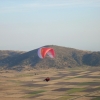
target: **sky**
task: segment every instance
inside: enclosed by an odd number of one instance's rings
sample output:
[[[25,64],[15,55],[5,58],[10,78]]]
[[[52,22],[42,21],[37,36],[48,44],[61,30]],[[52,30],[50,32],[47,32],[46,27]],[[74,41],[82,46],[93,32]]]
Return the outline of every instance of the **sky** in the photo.
[[[28,51],[33,50],[46,45],[55,45],[73,48],[83,50],[96,51],[100,51],[100,0],[0,0],[0,50],[13,50]]]

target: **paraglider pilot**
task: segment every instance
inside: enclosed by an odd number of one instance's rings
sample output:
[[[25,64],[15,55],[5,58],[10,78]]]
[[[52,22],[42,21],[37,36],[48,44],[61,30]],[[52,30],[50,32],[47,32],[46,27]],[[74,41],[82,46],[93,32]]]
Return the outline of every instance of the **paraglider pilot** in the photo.
[[[49,80],[50,82],[50,78],[48,77],[43,80],[48,82]]]

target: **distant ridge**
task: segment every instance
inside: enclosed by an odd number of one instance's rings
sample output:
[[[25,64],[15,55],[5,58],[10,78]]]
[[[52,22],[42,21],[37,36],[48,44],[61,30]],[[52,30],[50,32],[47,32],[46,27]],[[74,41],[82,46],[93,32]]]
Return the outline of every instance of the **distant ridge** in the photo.
[[[58,68],[74,67],[87,66],[100,66],[100,52],[95,52],[80,50],[72,48],[62,47],[63,46],[49,45],[44,46],[46,47],[50,47],[54,48],[54,49],[56,53],[56,57],[54,59],[46,57],[47,58],[41,59],[39,58],[37,54],[38,47],[37,49],[26,52],[9,51],[0,51],[0,68],[11,69],[16,69],[14,70],[21,69],[19,70],[26,68],[53,68],[51,67]]]

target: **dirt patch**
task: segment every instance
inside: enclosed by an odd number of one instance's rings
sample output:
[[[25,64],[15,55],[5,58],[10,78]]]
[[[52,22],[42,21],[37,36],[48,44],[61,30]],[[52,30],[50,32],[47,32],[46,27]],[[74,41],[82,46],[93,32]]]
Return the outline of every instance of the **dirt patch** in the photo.
[[[84,92],[94,92],[100,90],[99,88],[89,88],[83,91]]]
[[[39,87],[48,86],[45,84],[37,84],[27,83],[29,84],[25,84],[21,86],[32,87]]]
[[[55,85],[79,85],[81,83],[79,82],[57,82],[59,83],[55,83]]]
[[[66,91],[72,89],[70,88],[60,88],[56,89],[51,91]]]

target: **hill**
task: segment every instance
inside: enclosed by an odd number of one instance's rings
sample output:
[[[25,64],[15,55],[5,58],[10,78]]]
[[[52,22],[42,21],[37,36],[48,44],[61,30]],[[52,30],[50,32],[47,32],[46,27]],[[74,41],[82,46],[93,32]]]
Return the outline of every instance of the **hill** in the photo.
[[[100,52],[94,52],[87,54],[83,56],[83,63],[87,65],[94,66],[100,66]]]
[[[94,52],[79,50],[72,48],[63,47],[59,46],[51,45],[46,46],[44,47],[50,47],[54,48],[54,49],[56,53],[56,57],[54,59],[46,57],[45,59],[40,59],[37,54],[37,52],[38,48],[34,50],[26,52],[11,52],[13,51],[6,52],[6,51],[2,53],[1,51],[0,55],[2,55],[2,58],[0,58],[0,64],[1,68],[12,69],[18,69],[20,70],[24,68],[47,68],[51,67],[60,68],[72,67],[88,65],[89,66],[100,66],[100,52]],[[7,56],[4,55],[7,54]]]
[[[18,55],[24,53],[23,51],[18,51],[6,50],[0,50],[0,60],[1,60],[8,57]]]

